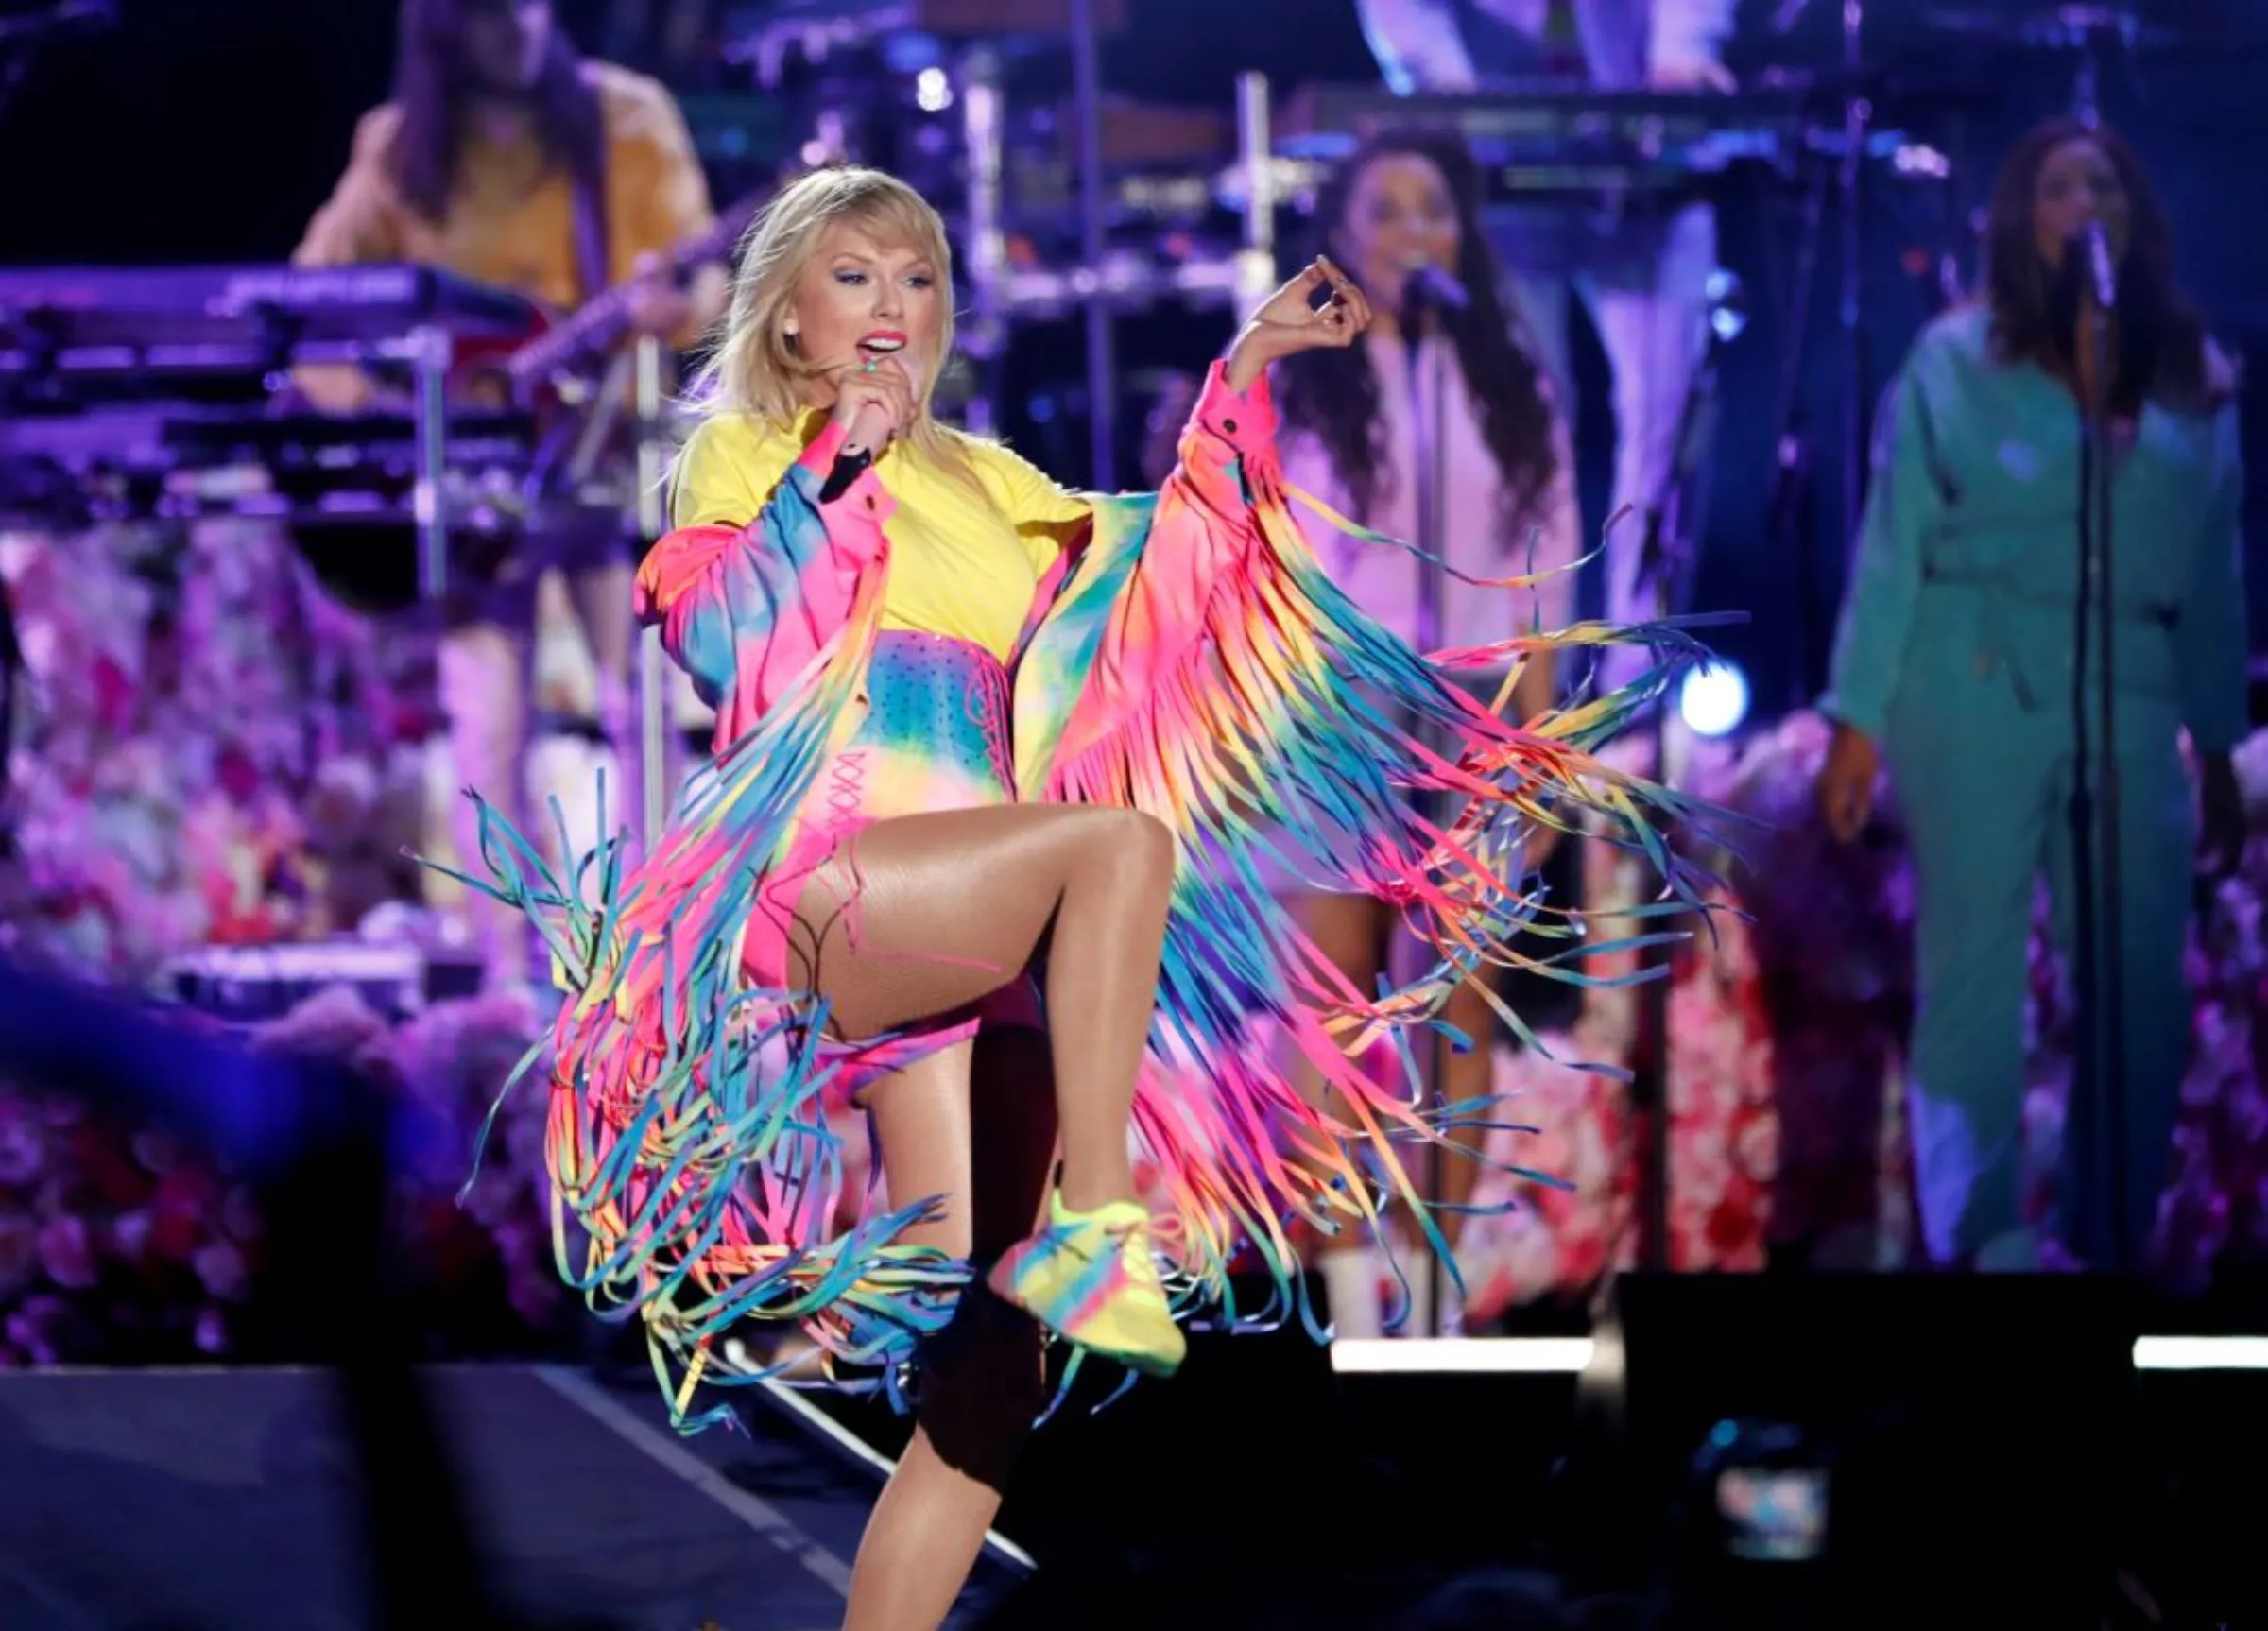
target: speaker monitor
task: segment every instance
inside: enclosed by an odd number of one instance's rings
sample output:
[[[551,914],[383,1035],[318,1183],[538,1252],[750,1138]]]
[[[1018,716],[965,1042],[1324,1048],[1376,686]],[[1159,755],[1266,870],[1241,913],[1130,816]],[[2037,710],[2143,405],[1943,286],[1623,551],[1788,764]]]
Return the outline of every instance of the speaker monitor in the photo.
[[[2122,1503],[2133,1494],[2134,1351],[2139,1299],[2130,1283],[2086,1276],[1735,1276],[1633,1274],[1620,1279],[1582,1385],[1583,1446],[1594,1477],[1579,1483],[1612,1507],[1593,1518],[1628,1527],[1637,1513],[1672,1512],[1669,1554],[1682,1567],[1795,1572],[1838,1581],[1847,1614],[1908,1599],[1947,1609],[2004,1594],[2042,1627],[2062,1622],[2044,1592],[2088,1601],[2108,1571]],[[1760,1517],[1757,1491],[1773,1496]]]

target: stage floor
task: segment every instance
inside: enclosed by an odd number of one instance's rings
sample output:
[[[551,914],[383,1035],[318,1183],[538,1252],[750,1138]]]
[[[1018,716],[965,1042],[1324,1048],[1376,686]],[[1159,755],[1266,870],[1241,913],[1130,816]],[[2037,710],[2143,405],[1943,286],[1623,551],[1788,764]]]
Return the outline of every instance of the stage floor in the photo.
[[[1576,1444],[1578,1378],[1569,1343],[1349,1346],[1339,1367],[1297,1332],[1276,1338],[1200,1338],[1174,1385],[1140,1387],[1098,1415],[1071,1406],[1034,1439],[1000,1523],[1040,1564],[1004,1543],[988,1552],[951,1624],[954,1631],[1120,1631],[1384,1627],[1454,1573],[1555,1564],[1576,1519],[1562,1458]],[[745,1430],[675,1435],[649,1374],[493,1365],[426,1369],[498,1590],[514,1611],[653,1631],[834,1631],[866,1513],[905,1427],[878,1405],[744,1389]],[[356,1465],[320,1370],[216,1366],[203,1369],[54,1370],[0,1375],[0,1631],[364,1631]],[[2268,1451],[2268,1361],[2259,1338],[2223,1338],[2220,1358],[2157,1353],[2137,1371],[2156,1537],[2135,1558],[2149,1578],[2237,1626],[2268,1625],[2268,1594],[2256,1565],[2268,1502],[2258,1470]],[[1938,1322],[1933,1337],[1965,1369],[1980,1337]],[[1660,1349],[1675,1374],[1694,1372],[1701,1350],[1674,1341]],[[1613,1527],[1636,1533],[1655,1526],[1645,1510],[1617,1508]],[[2004,1460],[1996,1443],[1978,1441],[1970,1472]],[[2072,1417],[2091,1442],[2101,1424]]]
[[[220,1367],[208,1370],[41,1371],[0,1378],[0,1626],[9,1631],[363,1631],[354,1465],[321,1371]],[[878,1475],[774,1405],[751,1405],[747,1434],[718,1429],[685,1440],[671,1431],[653,1385],[611,1387],[575,1370],[492,1365],[429,1370],[499,1588],[521,1612],[592,1617],[650,1631],[833,1631],[840,1622],[850,1563]],[[988,1555],[953,1623],[966,1628],[1020,1573],[1011,1562]]]

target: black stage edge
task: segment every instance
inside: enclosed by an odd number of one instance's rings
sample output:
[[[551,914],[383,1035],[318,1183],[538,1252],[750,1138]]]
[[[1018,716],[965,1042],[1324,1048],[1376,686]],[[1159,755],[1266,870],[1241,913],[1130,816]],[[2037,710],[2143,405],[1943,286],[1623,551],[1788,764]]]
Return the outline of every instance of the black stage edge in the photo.
[[[2268,1523],[2268,1372],[2134,1371],[2133,1338],[2183,1329],[2123,1285],[2086,1276],[1629,1276],[1618,1286],[1589,1372],[1335,1375],[1302,1331],[1196,1339],[1183,1374],[1086,1415],[1107,1387],[1086,1388],[1037,1438],[998,1526],[1037,1558],[1040,1572],[988,1624],[1393,1627],[1428,1592],[1476,1571],[1542,1569],[1565,1578],[1589,1627],[1772,1631],[1777,1627],[2268,1627],[2268,1573],[2255,1565]],[[1816,1556],[1755,1562],[1735,1554],[1760,1538],[1722,1515],[1724,1482],[1817,1471],[1825,1519]],[[880,1410],[832,1400],[828,1410],[894,1454],[905,1429]]]
[[[1570,1576],[1585,1631],[1775,1631],[1778,1627],[2229,1627],[2267,1626],[2268,1372],[2127,1370],[2135,1308],[2112,1287],[2081,1279],[1722,1277],[1626,1280],[1589,1374],[1336,1374],[1302,1331],[1198,1339],[1183,1376],[1089,1411],[1115,1381],[1102,1366],[1035,1442],[998,1528],[1040,1561],[1032,1580],[988,1559],[953,1625],[1432,1631],[1569,1623],[1504,1612],[1468,1621],[1407,1619],[1418,1599],[1477,1571],[1539,1568]],[[347,1625],[360,1569],[352,1454],[330,1382],[319,1372],[218,1368],[0,1376],[0,1625],[10,1631],[264,1631]],[[530,1615],[678,1631],[831,1631],[879,1470],[785,1418],[764,1393],[746,1395],[748,1431],[676,1437],[649,1373],[611,1382],[584,1369],[498,1365],[428,1370],[481,1551],[506,1600]],[[1828,1475],[1824,1555],[1768,1563],[1741,1560],[1715,1501],[1725,1470],[1776,1476],[1820,1468]],[[892,1455],[906,1424],[854,1400],[804,1395]],[[1738,1423],[1733,1450],[1701,1460],[1720,1421]],[[2133,1609],[2120,1574],[2162,1610],[2155,1622]],[[2159,1310],[2151,1334],[2182,1330]]]
[[[1633,1274],[1618,1282],[1582,1387],[1568,1487],[1585,1564],[1610,1578],[1678,1576],[1692,1624],[1912,1624],[1958,1604],[1998,1624],[2095,1626],[2138,1519],[2143,1459],[2133,1345],[2140,1331],[2140,1299],[2127,1283],[2079,1276],[1693,1276]]]

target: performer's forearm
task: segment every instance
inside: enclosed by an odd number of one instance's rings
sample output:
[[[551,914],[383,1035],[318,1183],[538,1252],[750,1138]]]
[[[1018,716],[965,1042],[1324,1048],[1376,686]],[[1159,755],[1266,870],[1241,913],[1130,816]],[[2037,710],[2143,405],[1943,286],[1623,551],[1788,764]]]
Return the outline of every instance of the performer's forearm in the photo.
[[[1230,389],[1239,395],[1246,393],[1265,371],[1273,356],[1267,352],[1264,342],[1248,330],[1232,344],[1227,358],[1226,382]]]

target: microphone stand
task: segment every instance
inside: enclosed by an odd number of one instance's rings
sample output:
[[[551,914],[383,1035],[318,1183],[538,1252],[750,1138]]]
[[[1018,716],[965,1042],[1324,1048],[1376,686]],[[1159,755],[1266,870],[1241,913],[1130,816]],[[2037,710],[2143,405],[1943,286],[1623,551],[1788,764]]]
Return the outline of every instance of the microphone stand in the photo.
[[[1640,571],[1652,592],[1653,614],[1660,622],[1677,613],[1686,592],[1694,521],[1690,496],[1700,471],[1701,427],[1715,400],[1722,351],[1728,337],[1715,318],[1719,297],[1713,289],[1703,351],[1680,403],[1672,462],[1645,512]],[[1669,1207],[1671,1185],[1672,1079],[1669,1025],[1675,948],[1664,945],[1644,953],[1654,975],[1642,987],[1641,1062],[1631,1080],[1631,1109],[1646,1118],[1646,1149],[1641,1163],[1639,1267],[1658,1272],[1670,1269]],[[1675,789],[1683,766],[1673,765],[1670,718],[1675,696],[1667,689],[1652,703],[1649,730],[1657,778],[1663,787]]]
[[[634,663],[637,719],[637,783],[625,789],[636,798],[635,811],[626,808],[613,819],[618,833],[626,816],[635,816],[642,855],[655,854],[671,802],[671,681],[660,625],[651,625],[637,632]],[[665,417],[665,358],[661,341],[649,335],[639,338],[634,352],[639,537],[657,540],[669,528],[665,495],[670,433]]]
[[[1814,695],[1829,640],[1821,631],[1820,543],[1813,486],[1818,461],[1815,436],[1806,427],[1801,397],[1806,343],[1816,289],[1830,183],[1825,166],[1815,164],[1806,190],[1794,263],[1794,278],[1782,331],[1779,376],[1776,388],[1774,470],[1766,530],[1778,557],[1796,562],[1792,575],[1796,647],[1792,705],[1806,708]],[[1855,378],[1843,382],[1847,392],[1858,391]]]
[[[2116,307],[2097,300],[2089,274],[2082,271],[2075,340],[2080,435],[2077,535],[2079,572],[2071,702],[2075,740],[2074,783],[2070,815],[2078,887],[2076,1002],[2082,1022],[2074,1089],[2089,1114],[2069,1114],[2067,1139],[2092,1125],[2101,1146],[2070,1167],[2104,1180],[2105,1213],[2113,1222],[2106,1246],[2109,1270],[2123,1273],[2132,1265],[2125,1190],[2125,1093],[2120,773],[2116,735],[2112,489],[2115,471],[2109,411],[2116,359],[2112,332]],[[2090,764],[2087,677],[2090,618],[2096,648],[2097,751]]]
[[[1864,0],[1844,0],[1842,10],[1843,125],[1838,181],[1839,210],[1838,321],[1844,390],[1840,403],[1842,479],[1841,537],[1846,548],[1857,538],[1863,510],[1867,460],[1864,379],[1866,352],[1862,312],[1864,288],[1863,260],[1865,239],[1862,214],[1866,144],[1873,114],[1872,101],[1861,91]]]
[[[1441,430],[1445,418],[1447,368],[1439,347],[1446,343],[1435,307],[1421,283],[1414,278],[1407,284],[1400,320],[1404,348],[1415,481],[1414,487],[1419,586],[1417,636],[1421,653],[1442,648],[1446,617],[1446,580],[1441,564],[1446,464]],[[1425,1101],[1442,1107],[1449,1041],[1436,1028],[1426,1039],[1424,1075]],[[1429,1336],[1443,1335],[1444,1264],[1438,1252],[1427,1253]],[[1436,1202],[1442,1191],[1447,1158],[1437,1139],[1427,1147],[1428,1200]],[[1436,792],[1420,801],[1421,814],[1438,825],[1445,814],[1446,796]],[[1434,730],[1421,720],[1414,722],[1420,743],[1437,748]],[[1429,338],[1436,342],[1429,356],[1424,344]],[[1430,389],[1421,367],[1431,368]]]

